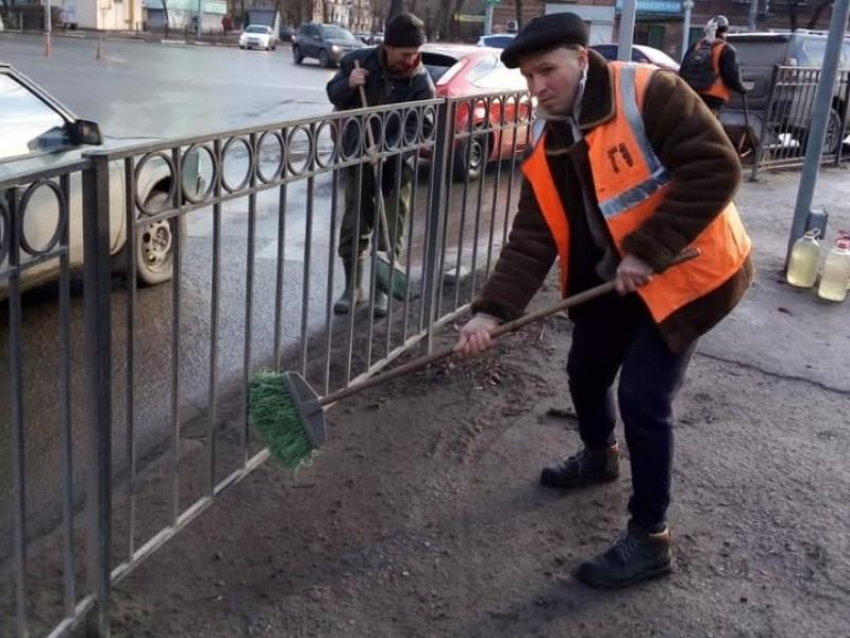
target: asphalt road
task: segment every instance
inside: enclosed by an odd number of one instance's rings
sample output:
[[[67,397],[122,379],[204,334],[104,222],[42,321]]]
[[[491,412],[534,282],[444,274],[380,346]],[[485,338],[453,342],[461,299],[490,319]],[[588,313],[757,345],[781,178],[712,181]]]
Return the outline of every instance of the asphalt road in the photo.
[[[333,72],[310,63],[295,66],[287,49],[265,52],[212,47],[178,47],[130,42],[104,42],[101,61],[95,59],[96,40],[57,38],[53,57],[45,59],[39,38],[6,34],[0,37],[0,60],[13,64],[80,116],[99,121],[105,134],[114,138],[169,138],[268,123],[328,113],[324,87]],[[209,400],[211,336],[213,213],[209,207],[189,214],[181,278],[179,351],[172,348],[173,286],[168,284],[138,290],[134,372],[135,438],[140,454],[167,440],[172,424],[172,386],[179,379],[179,422],[205,418]],[[61,425],[58,418],[62,397],[59,320],[57,287],[49,284],[24,295],[24,385],[29,513],[34,517],[54,513],[60,482]],[[343,290],[343,274],[333,246],[333,228],[338,228],[342,214],[341,188],[334,218],[332,178],[330,174],[292,184],[287,191],[282,330],[285,346],[293,346],[300,337],[305,316],[309,336],[326,331],[329,272],[333,269],[333,298]],[[243,377],[246,325],[249,201],[245,198],[223,205],[217,369],[220,396],[233,402]],[[280,192],[276,188],[257,197],[251,350],[253,367],[267,365],[273,356]],[[499,183],[495,164],[482,187],[455,185],[450,194],[446,255],[454,263],[463,219],[463,263],[470,266],[477,227],[479,238],[478,264],[484,264],[491,220],[495,239],[501,239],[507,202],[509,163],[503,163]],[[125,466],[127,435],[126,283],[118,276],[113,281],[113,429],[115,465],[119,473]],[[71,307],[71,401],[77,486],[84,470],[82,388],[83,353],[82,286],[75,277]],[[5,303],[0,309],[0,397],[3,417],[0,427],[0,449],[9,450],[8,315]],[[414,273],[421,269],[430,173],[426,162],[418,179],[412,249]],[[3,462],[0,466],[0,519],[9,522],[11,465]],[[332,318],[332,330],[347,334],[346,323]],[[367,330],[368,317],[359,313],[355,330]],[[310,349],[308,359],[325,356],[323,349]],[[301,357],[296,354],[285,365],[297,369]],[[227,170],[238,172],[245,169],[237,160]],[[309,225],[307,201],[315,202]],[[175,358],[179,363],[178,376],[172,375]],[[220,478],[235,468],[221,467]],[[373,359],[385,352],[376,346]]]

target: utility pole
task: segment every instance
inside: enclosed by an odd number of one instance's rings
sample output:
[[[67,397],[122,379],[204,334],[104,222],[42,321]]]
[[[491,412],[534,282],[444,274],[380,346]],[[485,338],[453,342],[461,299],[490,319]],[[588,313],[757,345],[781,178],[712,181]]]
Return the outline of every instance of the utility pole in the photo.
[[[50,57],[52,52],[51,45],[52,19],[51,21],[51,0],[45,0],[45,16],[44,20],[45,28],[45,57]]]
[[[694,4],[693,0],[683,0],[682,5],[684,11],[683,30],[683,39],[681,59],[683,60],[690,46],[690,35],[692,15],[692,9]]]
[[[631,61],[636,9],[636,0],[623,0],[620,22],[618,41],[618,61]]]
[[[821,73],[815,93],[813,112],[806,149],[805,159],[786,255],[786,269],[793,245],[806,231],[816,215],[812,215],[811,206],[816,185],[832,102],[833,89],[837,76],[845,29],[850,15],[850,0],[835,0]],[[836,133],[842,135],[840,131]]]
[[[750,5],[749,15],[748,22],[748,31],[755,31],[757,27],[758,5],[758,0],[751,0]]]

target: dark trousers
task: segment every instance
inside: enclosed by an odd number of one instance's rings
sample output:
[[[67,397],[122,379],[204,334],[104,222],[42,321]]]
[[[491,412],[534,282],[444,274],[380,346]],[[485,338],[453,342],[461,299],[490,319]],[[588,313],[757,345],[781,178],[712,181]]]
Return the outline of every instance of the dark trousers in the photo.
[[[344,212],[341,226],[338,253],[343,262],[349,264],[363,256],[367,248],[377,215],[377,187],[372,165],[366,162],[362,168],[362,178],[358,179],[360,169],[356,166],[343,169],[345,189]],[[403,174],[399,191],[394,192],[395,180],[385,175],[382,191],[390,241],[394,243],[395,257],[400,256],[404,246],[404,240],[412,193],[412,177]],[[382,233],[378,234],[378,249],[389,253],[389,247],[385,246]],[[358,230],[358,202],[360,214]]]
[[[635,523],[647,528],[654,528],[665,523],[670,497],[673,451],[672,404],[681,386],[696,343],[683,353],[675,354],[670,351],[649,314],[636,295],[622,296],[610,295],[586,306],[572,316],[575,323],[567,367],[570,390],[579,423],[580,436],[586,447],[593,450],[606,448],[615,442],[616,411],[613,385],[619,370],[620,376],[617,396],[630,456],[633,482],[633,494],[629,503],[629,510]]]

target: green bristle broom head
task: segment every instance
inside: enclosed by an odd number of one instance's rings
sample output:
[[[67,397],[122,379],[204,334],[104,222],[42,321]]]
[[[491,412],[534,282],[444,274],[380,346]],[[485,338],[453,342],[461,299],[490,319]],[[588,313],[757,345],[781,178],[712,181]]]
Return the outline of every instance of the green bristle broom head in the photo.
[[[281,374],[268,371],[262,371],[255,374],[249,392],[249,422],[260,431],[273,458],[286,468],[295,469],[312,459],[315,448]]]

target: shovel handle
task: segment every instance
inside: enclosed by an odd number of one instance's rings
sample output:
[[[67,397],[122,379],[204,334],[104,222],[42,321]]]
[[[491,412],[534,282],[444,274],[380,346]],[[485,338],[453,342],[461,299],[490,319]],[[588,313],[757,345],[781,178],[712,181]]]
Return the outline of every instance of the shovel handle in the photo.
[[[333,403],[390,380],[424,368],[454,354],[454,346],[449,346],[409,362],[391,370],[340,390],[319,399],[319,404],[323,406]],[[615,282],[611,281],[564,299],[558,303],[501,325],[490,333],[492,338],[497,338],[520,329],[530,324],[608,294],[615,290]],[[690,248],[677,255],[670,263],[670,268],[699,256],[699,250]]]

